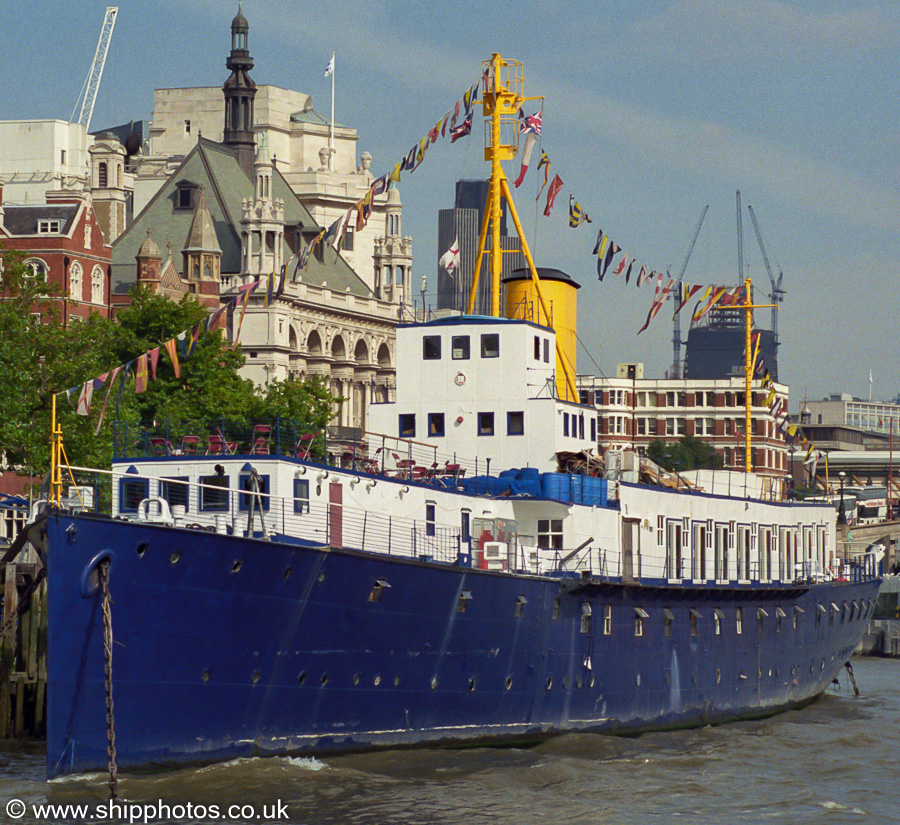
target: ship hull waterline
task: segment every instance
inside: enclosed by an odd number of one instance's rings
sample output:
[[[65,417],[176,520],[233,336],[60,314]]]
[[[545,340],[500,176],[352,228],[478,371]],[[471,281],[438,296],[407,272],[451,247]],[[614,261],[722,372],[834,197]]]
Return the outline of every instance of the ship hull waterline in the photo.
[[[838,582],[774,587],[673,586],[501,573],[388,555],[76,515],[48,518],[48,657],[47,776],[102,770],[108,765],[102,605],[94,571],[102,558],[110,559],[109,589],[112,597],[114,725],[118,767],[129,769],[205,763],[256,755],[323,755],[388,747],[526,742],[565,732],[635,733],[765,716],[812,702],[827,688],[851,654],[866,625],[861,616],[846,620],[829,606],[874,598],[879,582]],[[648,613],[637,637],[636,610]]]

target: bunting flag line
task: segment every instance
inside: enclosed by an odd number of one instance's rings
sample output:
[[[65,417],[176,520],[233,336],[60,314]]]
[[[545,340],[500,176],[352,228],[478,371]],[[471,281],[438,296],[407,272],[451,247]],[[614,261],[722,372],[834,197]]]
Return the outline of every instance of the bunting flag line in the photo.
[[[601,282],[614,257],[622,249],[614,242],[610,241],[603,263],[602,271],[600,275]]]
[[[541,158],[537,166],[538,170],[544,168],[544,179],[539,191],[535,199],[537,201],[539,200],[544,189],[547,185],[549,177],[550,160],[545,151],[542,148]]]
[[[83,385],[77,402],[76,413],[83,416],[89,415],[94,388],[94,379],[88,381]]]
[[[656,315],[664,303],[674,283],[674,279],[670,276],[666,285],[662,290],[659,290],[659,285],[663,277],[663,273],[659,273],[659,280],[657,286],[657,292],[655,296],[646,320],[644,324],[638,332],[638,335],[645,330]]]
[[[648,271],[646,266],[642,265],[640,269],[636,284],[638,288],[642,287],[644,282],[648,279]]]
[[[174,338],[164,343],[164,347],[170,358],[176,379],[181,377],[180,365],[177,353],[177,343]]]
[[[559,192],[563,185],[563,180],[556,174],[549,187],[547,193],[547,198],[543,215],[549,216],[555,200]]]
[[[450,130],[451,138],[451,143],[455,143],[459,139],[470,134],[472,126],[472,115],[468,113],[461,124],[457,126],[452,126]]]
[[[695,312],[692,318],[692,323],[696,323],[704,317],[716,304],[723,296],[728,289],[724,287],[711,287],[708,301],[702,308]]]
[[[115,367],[112,371],[100,377],[105,381],[108,379],[107,391],[105,395],[96,427],[94,433],[96,437],[100,431],[107,407],[109,397],[118,374],[121,367]]]
[[[681,298],[679,304],[675,312],[676,315],[685,305],[690,298],[703,287],[700,285],[695,285],[685,284],[680,282]]]
[[[625,253],[614,271],[613,269],[613,274],[617,276],[621,276],[627,263],[629,259],[629,254]]]
[[[569,227],[576,228],[583,223],[592,223],[591,219],[571,194],[569,197]]]
[[[137,366],[135,374],[135,394],[140,394],[146,391],[148,383],[148,358],[146,352],[137,358]]]
[[[634,261],[632,260],[628,267],[628,269],[625,275],[625,283],[628,284],[629,282],[633,266],[634,266]]]
[[[160,351],[158,346],[148,351],[150,372],[151,380],[156,380],[157,374],[157,367]]]

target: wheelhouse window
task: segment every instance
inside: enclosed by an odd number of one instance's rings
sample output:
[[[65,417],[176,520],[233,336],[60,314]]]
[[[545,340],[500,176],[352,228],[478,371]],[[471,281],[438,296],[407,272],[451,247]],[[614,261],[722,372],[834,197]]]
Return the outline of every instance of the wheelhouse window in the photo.
[[[253,476],[249,474],[242,474],[239,478],[239,489],[242,491],[239,496],[239,510],[249,510],[252,504],[255,510],[260,504],[264,510],[269,510],[270,499],[269,495],[270,489],[270,479],[269,475],[264,475],[258,476],[259,480],[259,490],[254,490],[253,480]],[[253,500],[258,497],[258,501]]]
[[[189,508],[189,491],[188,478],[184,477],[179,478],[161,479],[159,483],[159,489],[160,497],[166,500],[170,507],[175,506],[183,506],[186,512]]]
[[[439,360],[441,357],[441,340],[440,336],[423,336],[423,360]]]
[[[228,494],[229,480],[227,475],[217,474],[208,476],[201,476],[199,480],[200,486],[200,511],[228,511]]]
[[[481,334],[481,358],[494,358],[499,357],[499,334],[495,333]]]
[[[537,528],[537,543],[539,548],[544,549],[562,549],[563,545],[563,519],[538,519]]]
[[[415,414],[399,414],[399,436],[402,438],[415,438],[416,433]]]
[[[507,413],[507,431],[508,435],[524,435],[524,413],[520,411]]]
[[[478,412],[478,436],[490,436],[494,435],[494,412]]]
[[[452,336],[451,341],[451,352],[453,360],[470,360],[470,338],[467,334],[463,336]]]
[[[432,502],[427,502],[425,506],[425,519],[426,529],[425,531],[427,536],[435,536],[436,530],[435,522],[436,520],[436,505]]]
[[[294,513],[308,513],[310,510],[309,479],[294,479]]]
[[[581,623],[580,632],[583,634],[589,634],[591,630],[592,608],[589,602],[583,602],[581,608]]]
[[[445,434],[445,421],[443,413],[430,413],[428,416],[428,433],[429,437],[443,437]]]
[[[134,478],[136,479],[124,478],[120,480],[120,499],[119,508],[121,512],[136,512],[141,501],[149,496],[149,483],[147,479]]]

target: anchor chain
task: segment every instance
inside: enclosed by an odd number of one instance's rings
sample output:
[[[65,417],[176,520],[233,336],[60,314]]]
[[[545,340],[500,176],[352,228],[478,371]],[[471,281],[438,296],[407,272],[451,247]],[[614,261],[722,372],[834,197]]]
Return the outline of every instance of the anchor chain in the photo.
[[[106,559],[100,563],[98,570],[102,594],[103,637],[107,732],[108,746],[108,762],[110,799],[117,799],[117,774],[114,721],[112,669],[113,639],[111,612],[110,608],[111,602],[108,583],[110,562]]]

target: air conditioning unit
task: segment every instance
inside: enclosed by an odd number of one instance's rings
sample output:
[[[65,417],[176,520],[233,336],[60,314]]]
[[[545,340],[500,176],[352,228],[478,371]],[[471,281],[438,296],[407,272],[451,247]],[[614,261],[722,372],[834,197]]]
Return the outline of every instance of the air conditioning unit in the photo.
[[[486,560],[502,560],[506,547],[505,543],[499,542],[486,542],[483,546],[483,558]]]

